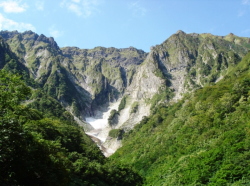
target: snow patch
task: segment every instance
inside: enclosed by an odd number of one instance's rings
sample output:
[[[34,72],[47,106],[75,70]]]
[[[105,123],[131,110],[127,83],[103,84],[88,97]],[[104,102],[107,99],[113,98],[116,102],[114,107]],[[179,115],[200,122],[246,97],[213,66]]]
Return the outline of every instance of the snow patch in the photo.
[[[100,144],[98,145],[103,151],[105,156],[108,156],[114,153],[114,150],[110,148],[105,148],[102,144],[107,140],[109,132],[111,129],[111,128],[108,123],[108,119],[110,115],[111,110],[116,109],[117,111],[121,100],[116,101],[118,102],[112,103],[108,106],[107,111],[103,112],[99,111],[94,117],[88,117],[86,118],[86,122],[90,124],[94,129],[87,132],[85,133],[87,134],[90,136],[91,136],[100,140]]]
[[[99,129],[106,128],[107,126],[107,120],[106,118],[100,119],[96,119],[92,117],[88,117],[87,119],[86,117],[86,122],[90,124],[94,129]]]

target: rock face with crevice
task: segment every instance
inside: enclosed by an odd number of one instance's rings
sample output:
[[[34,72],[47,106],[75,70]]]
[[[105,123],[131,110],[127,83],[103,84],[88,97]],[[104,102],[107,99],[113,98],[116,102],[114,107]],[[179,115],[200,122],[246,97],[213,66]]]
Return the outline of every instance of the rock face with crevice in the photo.
[[[59,48],[54,39],[28,31],[22,33],[16,32],[1,31],[0,35],[8,44],[10,49],[28,70],[30,75],[40,86],[46,93],[56,99],[69,111],[74,115],[76,120],[80,123],[85,123],[86,132],[94,129],[85,122],[86,117],[102,117],[96,115],[109,107],[111,103],[117,102],[126,96],[126,101],[122,109],[118,111],[115,120],[109,128],[109,130],[116,129],[122,130],[126,132],[132,129],[144,116],[148,116],[150,112],[157,104],[166,103],[170,103],[179,99],[185,94],[193,91],[208,84],[215,83],[222,79],[227,73],[231,69],[237,64],[250,48],[250,39],[236,36],[233,33],[226,36],[216,36],[209,34],[187,34],[182,31],[178,31],[161,44],[152,47],[149,53],[137,49],[132,47],[122,49],[98,47],[91,49],[82,49],[75,47],[69,47]],[[101,144],[103,148],[116,150],[120,145],[121,135],[119,139],[108,137],[106,142]]]

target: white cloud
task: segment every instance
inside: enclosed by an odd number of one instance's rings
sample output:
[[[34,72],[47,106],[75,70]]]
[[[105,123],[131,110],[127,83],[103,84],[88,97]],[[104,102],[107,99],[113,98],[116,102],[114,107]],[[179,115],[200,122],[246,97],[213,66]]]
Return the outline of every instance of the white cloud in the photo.
[[[245,5],[250,5],[250,0],[242,0],[242,4]]]
[[[65,0],[61,1],[60,5],[63,9],[65,7],[69,10],[74,13],[78,16],[82,16],[86,18],[91,16],[98,12],[99,11],[97,7],[101,4],[102,0]]]
[[[135,1],[137,2],[130,3],[129,8],[130,6],[130,9],[134,12],[132,13],[136,16],[145,16],[147,11],[146,7],[145,9],[142,5],[140,5],[139,1]]]
[[[0,16],[0,30],[17,30],[22,32],[23,31],[30,30],[34,31],[36,30],[34,26],[32,24],[20,22],[16,22],[7,18],[5,18],[1,13]]]
[[[0,7],[2,7],[4,11],[4,12],[9,13],[20,13],[26,11],[26,10],[28,7],[28,5],[24,3],[25,4],[21,4],[21,1],[7,0],[9,1],[6,1],[0,2]]]
[[[75,4],[69,4],[68,9],[76,14],[76,15],[81,16],[83,13],[80,6]]]
[[[44,10],[44,1],[37,1],[36,0],[35,5],[37,9],[38,10],[42,10],[40,11]]]
[[[49,32],[52,37],[57,38],[63,36],[64,32],[63,34],[63,31],[59,31],[59,30],[54,27],[56,26],[52,26],[49,28]]]

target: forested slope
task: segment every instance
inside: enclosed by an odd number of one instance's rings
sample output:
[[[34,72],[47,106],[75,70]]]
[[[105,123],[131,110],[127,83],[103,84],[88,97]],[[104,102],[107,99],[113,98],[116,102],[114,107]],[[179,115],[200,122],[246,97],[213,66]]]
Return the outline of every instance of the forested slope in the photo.
[[[40,86],[29,77],[29,73],[26,68],[11,51],[8,45],[0,38],[0,117],[0,185],[6,186],[13,185],[54,185],[118,185],[141,185],[143,179],[129,167],[123,167],[113,164],[106,159],[96,145],[84,132],[82,128],[78,126],[69,112],[65,110],[59,102],[45,93]]]
[[[172,105],[162,105],[155,109],[154,113],[148,117],[146,117],[128,134],[124,136],[123,145],[111,158],[114,162],[130,165],[140,172],[146,179],[145,185],[217,185],[250,185],[250,53],[248,53],[238,65],[231,69],[224,79],[216,84],[199,89],[193,94],[188,94],[180,101]]]
[[[250,87],[250,57],[249,53],[241,60],[249,49],[250,38],[243,38],[230,34],[224,37],[207,34],[189,34],[179,31],[160,45],[154,46],[149,54],[134,48],[121,49],[97,47],[90,50],[80,49],[73,47],[59,49],[53,39],[31,32],[19,33],[18,32],[1,32],[5,39],[0,38],[0,98],[0,185],[143,185],[164,185],[250,185],[250,136]],[[108,100],[121,98],[123,95],[118,111],[113,110],[109,118],[109,124],[114,126],[109,135],[115,140],[123,140],[123,146],[109,159],[104,158],[99,149],[76,123],[75,119],[79,116],[78,121],[91,114],[95,106],[98,107]],[[115,120],[127,110],[135,118],[142,117],[141,113],[146,110],[148,114],[151,107],[151,115],[145,118],[137,125],[129,120],[120,128],[115,126]],[[177,103],[173,103],[182,97]]]

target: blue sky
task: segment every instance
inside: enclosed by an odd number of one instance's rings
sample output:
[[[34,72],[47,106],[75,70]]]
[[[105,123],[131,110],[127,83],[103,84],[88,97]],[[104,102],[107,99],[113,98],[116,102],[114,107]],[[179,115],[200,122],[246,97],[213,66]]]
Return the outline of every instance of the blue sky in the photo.
[[[178,30],[182,30],[187,33],[210,33],[223,36],[232,33],[239,36],[250,37],[250,0],[0,0],[0,30],[17,30],[21,32],[27,30],[31,30],[39,34],[43,34],[48,37],[53,37],[60,47],[69,46],[75,46],[89,49],[97,46],[123,48],[132,46],[148,52],[150,47],[161,43]]]

